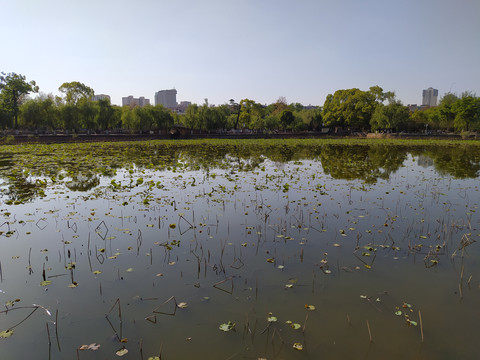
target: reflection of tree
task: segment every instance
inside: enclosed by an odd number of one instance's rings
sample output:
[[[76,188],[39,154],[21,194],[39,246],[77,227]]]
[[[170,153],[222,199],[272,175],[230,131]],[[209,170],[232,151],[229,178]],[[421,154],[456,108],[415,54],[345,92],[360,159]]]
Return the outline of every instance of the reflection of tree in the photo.
[[[480,149],[476,146],[454,146],[450,147],[436,147],[433,149],[429,148],[427,152],[428,156],[434,160],[434,166],[438,173],[442,175],[450,175],[456,178],[474,178],[480,175]]]
[[[435,167],[440,174],[449,174],[461,178],[478,176],[480,169],[480,147],[471,145],[451,146],[418,145],[412,146],[375,143],[356,144],[320,142],[304,140],[288,141],[235,141],[229,142],[212,140],[192,143],[183,141],[167,142],[143,142],[96,144],[32,145],[18,146],[14,148],[5,147],[0,154],[0,178],[4,180],[5,193],[9,196],[9,202],[18,203],[29,201],[41,195],[48,184],[64,184],[72,191],[88,191],[99,185],[101,178],[114,176],[117,169],[132,169],[158,171],[177,171],[198,170],[207,172],[218,169],[248,172],[260,168],[266,159],[278,164],[306,160],[320,160],[325,173],[337,179],[360,179],[368,183],[374,183],[379,179],[388,179],[390,175],[402,166],[408,154],[415,156],[426,156],[434,160]],[[65,178],[72,179],[68,183]]]
[[[399,169],[403,164],[407,156],[407,149],[398,146],[366,145],[356,145],[352,146],[346,145],[325,145],[320,155],[320,159],[325,173],[330,175],[334,178],[351,180],[356,179],[361,179],[369,183],[374,183],[378,178],[388,179],[391,173]]]
[[[8,183],[8,190],[5,192],[8,197],[7,204],[19,204],[30,201],[40,196],[44,196],[44,190],[47,184],[39,179],[32,181],[22,176],[10,176]]]
[[[70,181],[65,184],[67,188],[68,188],[73,191],[87,191],[99,185],[100,181],[98,177],[94,174],[88,173],[90,174],[85,175],[79,174],[76,176]]]

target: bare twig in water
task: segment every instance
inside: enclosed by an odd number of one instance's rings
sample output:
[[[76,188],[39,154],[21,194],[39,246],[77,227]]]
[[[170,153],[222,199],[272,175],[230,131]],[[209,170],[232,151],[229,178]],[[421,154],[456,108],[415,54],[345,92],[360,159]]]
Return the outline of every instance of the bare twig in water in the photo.
[[[419,320],[420,324],[421,336],[421,341],[424,342],[423,326],[421,313],[419,309]]]
[[[368,320],[366,320],[367,327],[370,341],[371,344],[373,341],[371,333],[370,326]]]

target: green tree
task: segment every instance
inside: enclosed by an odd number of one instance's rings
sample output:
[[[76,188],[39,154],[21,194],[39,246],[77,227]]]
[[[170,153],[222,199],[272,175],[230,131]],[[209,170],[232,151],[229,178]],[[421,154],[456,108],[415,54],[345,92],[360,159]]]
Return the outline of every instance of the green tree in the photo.
[[[137,106],[133,108],[134,120],[134,128],[132,129],[142,132],[152,130],[154,123],[154,117],[152,112],[150,108],[153,106],[147,106],[143,107]]]
[[[162,129],[167,129],[171,127],[173,125],[174,121],[171,111],[163,106],[164,105],[156,105],[156,106],[148,108],[152,115],[153,119],[153,125],[157,130]]]
[[[392,99],[394,95],[392,92],[383,92],[383,89],[378,86],[372,86],[369,91],[365,91],[355,88],[343,90],[337,90],[333,95],[329,94],[326,99],[323,107],[322,114],[323,121],[326,126],[336,126],[358,128],[368,128],[370,125],[370,120],[374,112],[377,105],[388,99]]]
[[[135,128],[135,116],[133,110],[130,106],[123,106],[121,109],[121,120],[122,128],[131,130],[132,132]]]
[[[240,104],[241,112],[239,119],[239,123],[244,127],[251,129],[260,130],[264,128],[263,124],[264,110],[262,105],[252,100],[246,98],[246,99],[241,100]]]
[[[400,101],[391,101],[388,105],[380,104],[377,105],[373,115],[370,122],[371,128],[374,131],[381,129],[385,129],[398,131],[401,127],[406,127],[409,117],[409,112],[408,107],[402,105]]]
[[[107,129],[116,127],[118,123],[118,118],[116,118],[115,110],[108,99],[100,99],[98,102],[98,110],[96,122],[99,129],[103,130],[107,130]]]
[[[295,117],[301,120],[301,124],[298,125],[303,129],[314,130],[319,129],[322,125],[322,121],[321,110],[319,107],[314,109],[303,109],[299,111],[294,112]]]
[[[93,130],[97,129],[98,125],[96,120],[99,112],[99,108],[97,103],[88,98],[84,97],[79,99],[76,105],[78,109],[80,116],[79,122],[81,127],[88,130]]]
[[[438,126],[447,130],[454,128],[454,122],[456,115],[455,111],[453,107],[454,105],[459,99],[457,95],[449,92],[445,94],[440,100],[439,105],[437,108],[439,113],[435,114],[434,120],[437,120]]]
[[[79,100],[83,98],[90,99],[94,96],[94,90],[82,83],[77,81],[72,82],[65,82],[59,87],[59,91],[65,94],[65,102],[68,104],[76,105]]]
[[[457,131],[469,131],[473,129],[477,129],[480,124],[480,99],[476,97],[470,93],[464,93],[461,98],[454,103],[452,107],[455,113],[454,126]]]
[[[187,127],[191,130],[192,130],[199,127],[199,108],[197,104],[192,104],[187,107],[185,114],[183,118],[184,124]]]
[[[80,121],[80,112],[78,107],[74,105],[70,104],[62,104],[59,108],[60,115],[61,119],[60,123],[64,130],[77,130],[81,128]]]
[[[2,72],[0,76],[0,105],[5,113],[13,115],[15,130],[18,126],[18,121],[19,105],[22,103],[23,97],[32,92],[38,92],[39,88],[34,81],[27,82],[24,75],[13,73],[6,74]]]
[[[288,129],[292,129],[292,125],[293,125],[295,121],[295,117],[292,112],[293,111],[287,110],[283,110],[280,115],[280,123],[282,127],[284,130]]]

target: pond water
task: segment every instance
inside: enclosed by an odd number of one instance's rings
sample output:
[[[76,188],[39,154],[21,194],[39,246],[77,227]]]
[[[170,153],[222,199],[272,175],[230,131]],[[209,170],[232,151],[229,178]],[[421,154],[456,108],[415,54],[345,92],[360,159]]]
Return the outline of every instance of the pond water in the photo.
[[[469,143],[414,143],[296,141],[169,142],[18,146],[0,148],[0,233],[0,303],[4,304],[0,317],[0,359],[147,359],[157,356],[162,359],[479,359],[478,337],[480,328],[480,226],[479,207],[480,146]]]

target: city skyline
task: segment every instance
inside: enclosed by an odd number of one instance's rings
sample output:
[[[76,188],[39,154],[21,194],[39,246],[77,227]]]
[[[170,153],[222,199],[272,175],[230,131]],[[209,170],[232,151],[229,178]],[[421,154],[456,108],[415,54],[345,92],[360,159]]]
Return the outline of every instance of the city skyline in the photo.
[[[0,0],[0,8],[5,15],[0,25],[2,32],[16,34],[2,38],[2,62],[0,71],[20,73],[37,82],[41,92],[59,95],[58,87],[64,82],[79,81],[92,88],[97,93],[110,95],[113,104],[121,104],[121,98],[132,94],[152,98],[157,89],[181,89],[179,98],[200,104],[208,97],[210,104],[222,104],[247,98],[263,104],[273,103],[282,96],[289,102],[322,106],[327,95],[341,89],[358,88],[366,91],[371,86],[378,85],[386,91],[393,91],[404,104],[420,104],[422,100],[421,90],[433,86],[441,96],[449,91],[460,94],[465,90],[480,94],[480,49],[478,35],[480,31],[480,2],[473,0],[435,0],[394,2],[381,0],[337,0],[289,2],[285,0],[245,1],[240,5],[232,0],[215,0],[200,2],[191,0],[167,1],[141,1],[133,8],[124,0],[69,2],[54,0],[39,2],[28,0]]]

